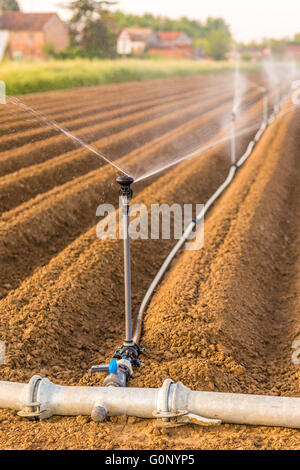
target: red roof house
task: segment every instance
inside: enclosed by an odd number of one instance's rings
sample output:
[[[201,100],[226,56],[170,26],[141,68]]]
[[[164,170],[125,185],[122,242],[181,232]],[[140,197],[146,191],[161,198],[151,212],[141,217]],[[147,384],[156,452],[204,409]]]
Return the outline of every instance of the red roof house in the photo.
[[[182,44],[183,45],[191,45],[192,43],[191,39],[189,37],[186,33],[178,31],[163,31],[158,33],[158,38],[159,36],[160,41],[167,45],[168,44],[173,46]]]
[[[154,32],[150,29],[137,27],[135,28],[124,28],[118,38],[117,50],[120,55],[140,55],[147,51],[152,55],[162,56],[170,58],[184,58],[195,59],[195,51],[192,46],[192,41],[186,33],[179,31],[170,31]]]
[[[45,57],[44,47],[47,43],[52,45],[55,52],[59,52],[69,46],[70,40],[68,28],[56,13],[34,13],[12,12],[8,12],[0,16],[0,61],[4,54],[5,50],[8,50],[11,57],[15,59],[41,59]]]
[[[192,45],[192,41],[189,36],[185,33],[181,31],[161,31],[156,34],[156,38],[149,45],[149,53],[153,55],[157,55],[164,56],[170,58],[182,58],[195,59],[195,51]]]

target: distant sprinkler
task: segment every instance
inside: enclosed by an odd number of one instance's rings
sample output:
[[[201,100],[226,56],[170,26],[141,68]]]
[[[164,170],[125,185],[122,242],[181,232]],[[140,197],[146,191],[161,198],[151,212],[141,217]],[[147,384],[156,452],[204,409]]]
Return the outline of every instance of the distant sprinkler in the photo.
[[[231,153],[232,165],[236,165],[236,120],[237,116],[236,111],[234,108],[232,111],[232,149]]]
[[[282,96],[281,91],[281,87],[279,87],[278,94],[278,111],[279,109],[281,104]]]
[[[263,104],[263,122],[266,123],[267,123],[268,119],[268,94],[266,89],[264,93]]]
[[[277,88],[276,97],[276,103],[274,107],[274,111],[276,115],[279,112],[281,100],[281,90],[279,81],[277,81],[276,84]]]

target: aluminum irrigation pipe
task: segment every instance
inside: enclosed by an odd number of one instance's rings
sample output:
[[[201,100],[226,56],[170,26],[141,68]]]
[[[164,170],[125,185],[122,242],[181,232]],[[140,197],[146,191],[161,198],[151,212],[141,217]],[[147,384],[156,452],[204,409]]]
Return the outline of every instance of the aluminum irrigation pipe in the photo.
[[[274,108],[274,112],[267,121],[264,121],[253,139],[249,144],[245,154],[235,163],[231,167],[228,176],[224,182],[207,202],[201,212],[197,215],[196,220],[191,222],[185,231],[182,237],[174,247],[164,262],[151,284],[143,300],[139,310],[133,339],[135,343],[138,343],[140,339],[142,329],[142,325],[144,313],[150,301],[155,290],[178,252],[188,239],[196,225],[201,221],[211,207],[232,182],[235,176],[237,169],[241,167],[251,155],[255,147],[270,124],[275,120],[278,110]]]
[[[6,408],[18,411],[18,415],[30,419],[45,419],[55,415],[66,416],[75,416],[80,415],[91,416],[94,421],[99,422],[104,421],[107,416],[117,416],[124,415],[143,418],[157,418],[163,420],[167,426],[173,426],[191,423],[206,426],[212,426],[224,423],[288,427],[293,428],[300,428],[300,398],[278,397],[192,391],[181,383],[174,384],[171,379],[166,380],[161,388],[122,388],[114,387],[62,386],[54,384],[49,380],[36,375],[27,384],[4,382],[0,382],[0,408]]]

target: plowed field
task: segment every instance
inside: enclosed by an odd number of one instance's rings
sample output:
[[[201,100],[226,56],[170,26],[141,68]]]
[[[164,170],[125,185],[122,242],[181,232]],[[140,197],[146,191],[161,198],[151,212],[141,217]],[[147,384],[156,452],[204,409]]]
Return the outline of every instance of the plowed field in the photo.
[[[195,252],[181,251],[151,302],[144,320],[142,345],[146,350],[143,367],[136,371],[129,385],[158,387],[169,377],[196,390],[299,396],[300,368],[291,362],[291,344],[300,334],[299,308],[300,280],[299,258],[300,206],[299,112],[293,111],[271,125],[231,186],[213,208],[205,221],[205,248]],[[22,116],[6,116],[4,107],[0,108],[0,338],[7,346],[7,364],[0,366],[1,380],[28,381],[36,372],[58,383],[101,385],[102,376],[89,379],[87,372],[91,365],[108,361],[123,339],[124,302],[122,241],[116,240],[99,241],[96,236],[96,209],[101,202],[117,204],[116,169],[85,148],[74,148],[74,143],[51,128],[27,122]],[[184,152],[185,141],[196,142],[197,128],[214,119],[230,99],[226,77],[219,76],[218,86],[207,77],[193,77],[101,87],[101,105],[93,100],[93,88],[28,96],[24,101],[34,101],[47,116],[73,129],[83,138],[92,133],[98,148],[118,156],[118,164],[133,168],[174,149]],[[111,418],[103,424],[96,424],[87,417],[67,418],[55,417],[43,422],[26,422],[10,411],[0,411],[0,449],[300,449],[300,432],[296,430],[226,425],[208,429],[192,426],[164,430],[155,420],[145,421],[133,418]],[[226,178],[230,165],[227,145],[221,144],[193,158],[134,185],[134,202],[155,203],[204,203]],[[132,241],[133,310],[135,314],[149,285],[175,240],[144,241]],[[247,114],[251,122],[261,119],[261,96],[253,90],[249,94]],[[252,137],[246,133],[241,140],[241,147]]]

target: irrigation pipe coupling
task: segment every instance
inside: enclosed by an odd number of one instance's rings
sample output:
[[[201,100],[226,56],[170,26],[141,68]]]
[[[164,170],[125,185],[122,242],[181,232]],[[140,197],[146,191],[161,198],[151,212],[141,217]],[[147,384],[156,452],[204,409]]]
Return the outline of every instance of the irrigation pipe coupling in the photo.
[[[55,415],[68,416],[75,416],[80,415],[91,416],[96,422],[104,421],[107,416],[117,416],[124,415],[143,418],[157,418],[167,426],[178,426],[191,423],[206,426],[214,426],[226,423],[273,426],[300,428],[300,398],[275,397],[208,392],[192,391],[180,382],[174,384],[171,379],[166,380],[161,388],[133,388],[60,386],[53,383],[49,380],[36,375],[32,378],[28,384],[5,382],[0,382],[0,408],[6,408],[18,411],[18,415],[31,419],[45,419]]]

